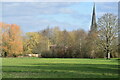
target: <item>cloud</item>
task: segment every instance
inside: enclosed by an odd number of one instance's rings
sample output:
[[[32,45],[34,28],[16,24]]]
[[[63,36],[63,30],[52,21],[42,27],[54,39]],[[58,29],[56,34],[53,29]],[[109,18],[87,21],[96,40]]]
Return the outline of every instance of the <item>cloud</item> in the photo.
[[[68,7],[74,3],[53,3],[55,2],[51,3],[38,3],[40,2],[36,3],[32,3],[28,2],[29,3],[3,3],[3,14],[4,12],[3,16],[29,16],[27,15],[31,16],[43,14],[63,14],[61,13],[65,14],[69,14],[74,12],[74,10],[69,8]]]
[[[21,17],[4,17],[3,21],[5,22],[9,22],[6,24],[16,24],[22,27],[20,28],[25,32],[37,31],[42,30],[46,28],[48,27],[46,26],[50,26],[50,28],[52,28],[56,26],[60,27],[60,29],[65,30],[63,29],[71,30],[76,29],[80,29],[78,28],[85,29],[79,25],[71,23],[59,21],[53,19],[41,18],[37,18],[29,16],[23,16]]]
[[[112,13],[116,15],[118,15],[118,7],[117,2],[99,2],[101,3],[96,3],[96,8],[97,14],[99,17],[106,13]]]
[[[45,28],[49,25],[51,27],[59,26],[62,30],[63,29],[71,30],[80,28],[85,30],[87,31],[89,29],[91,21],[92,11],[93,3],[71,3],[65,2],[59,3],[55,2],[49,3],[50,2],[44,3],[46,2],[38,3],[32,2],[18,3],[12,2],[14,3],[3,3],[3,21],[9,24],[15,24],[20,25],[24,32],[34,31],[38,31],[41,30]],[[103,14],[107,12],[116,13],[116,2],[115,4],[111,3],[96,3],[96,13],[97,17],[99,17],[103,15]],[[112,5],[113,7],[109,9],[108,7],[111,7]]]

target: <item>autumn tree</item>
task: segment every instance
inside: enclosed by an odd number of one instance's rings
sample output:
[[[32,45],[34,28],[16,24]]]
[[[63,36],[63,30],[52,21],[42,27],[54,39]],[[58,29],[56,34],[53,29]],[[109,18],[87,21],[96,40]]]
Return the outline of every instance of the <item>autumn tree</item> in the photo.
[[[19,26],[15,24],[8,24],[2,23],[2,27],[1,25],[2,29],[2,45],[3,55],[6,56],[16,56],[20,54],[22,54],[23,48],[22,42],[22,38],[21,31]]]
[[[2,56],[2,27],[3,23],[0,23],[0,56]]]
[[[39,42],[39,38],[40,38],[38,33],[36,32],[30,32],[26,33],[26,36],[24,42],[24,51],[26,54],[30,53],[28,54],[37,53],[37,49],[35,52],[34,49],[36,49]]]
[[[98,40],[98,31],[90,31],[87,36],[86,38],[86,42],[87,56],[90,58],[97,58],[99,56],[98,52],[98,48],[97,44]]]
[[[39,42],[37,46],[36,44],[36,46],[33,50],[33,51],[41,54],[42,53],[46,51],[48,51],[48,42],[49,40],[44,36],[42,36],[39,32]]]
[[[72,40],[73,40],[72,46],[74,46],[73,50],[75,50],[75,52],[74,52],[77,58],[78,57],[85,57],[86,53],[86,44],[85,46],[86,40],[85,40],[87,36],[87,33],[83,30],[79,29],[81,30],[77,30],[70,32],[74,34],[73,35],[72,38],[73,36]]]
[[[3,23],[1,23],[0,27],[1,29],[1,37],[2,35],[1,42],[1,46],[2,54],[0,55],[5,56],[7,56],[8,50],[8,48],[9,44],[8,46],[9,40],[8,41],[9,37],[8,33],[9,34],[8,32],[9,26],[10,25]]]
[[[59,27],[55,27],[51,29],[52,33],[51,31],[52,34],[51,38],[52,44],[54,44],[58,45],[59,41],[59,37],[61,33],[61,29],[60,31]]]

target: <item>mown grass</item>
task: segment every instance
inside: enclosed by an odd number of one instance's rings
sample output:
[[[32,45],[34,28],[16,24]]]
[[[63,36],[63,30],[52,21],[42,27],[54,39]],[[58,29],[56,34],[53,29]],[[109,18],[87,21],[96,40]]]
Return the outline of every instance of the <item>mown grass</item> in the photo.
[[[5,78],[118,78],[118,60],[116,59],[104,60],[106,59],[84,59],[76,58],[78,59],[73,58],[69,59],[71,58],[64,59],[66,58],[3,58],[2,61],[2,66],[3,64],[2,71],[3,69],[2,77]]]

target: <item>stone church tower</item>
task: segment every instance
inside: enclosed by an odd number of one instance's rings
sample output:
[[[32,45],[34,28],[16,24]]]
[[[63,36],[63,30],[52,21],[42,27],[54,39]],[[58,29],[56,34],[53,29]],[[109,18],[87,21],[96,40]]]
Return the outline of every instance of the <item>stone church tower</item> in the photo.
[[[96,20],[95,7],[95,3],[93,7],[92,20],[90,28],[90,33],[96,32],[97,30],[97,25]]]
[[[95,58],[96,54],[96,46],[97,32],[97,25],[96,20],[95,7],[95,3],[93,7],[92,20],[89,33],[88,34],[89,38],[88,36],[89,42],[89,46],[90,54],[90,58]]]

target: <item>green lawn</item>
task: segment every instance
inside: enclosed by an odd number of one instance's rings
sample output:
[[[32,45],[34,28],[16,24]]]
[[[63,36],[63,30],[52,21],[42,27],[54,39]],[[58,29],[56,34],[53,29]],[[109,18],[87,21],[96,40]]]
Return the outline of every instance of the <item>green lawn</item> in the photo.
[[[117,78],[118,76],[118,60],[116,59],[107,60],[103,59],[84,59],[66,58],[68,59],[62,58],[3,58],[2,61],[3,68],[2,66],[3,73],[2,76],[4,78]]]

